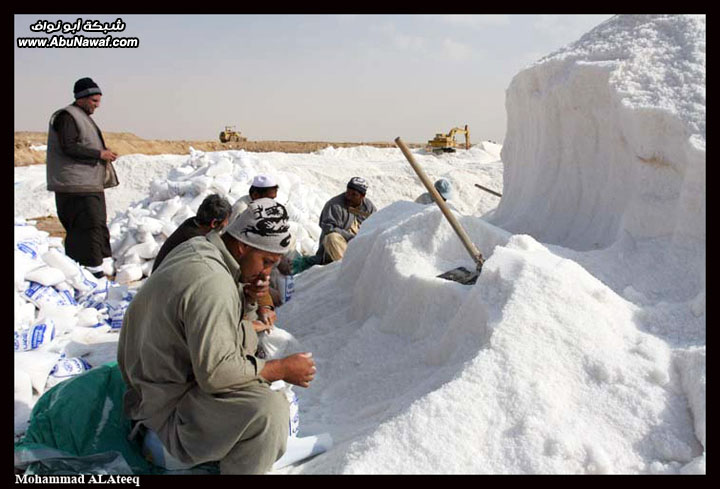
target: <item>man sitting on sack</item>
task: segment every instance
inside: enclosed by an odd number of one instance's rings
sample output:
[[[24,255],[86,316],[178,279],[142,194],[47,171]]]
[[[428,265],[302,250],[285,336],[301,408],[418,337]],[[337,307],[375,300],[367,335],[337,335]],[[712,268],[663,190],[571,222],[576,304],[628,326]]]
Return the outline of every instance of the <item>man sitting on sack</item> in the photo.
[[[356,236],[363,221],[376,211],[374,204],[366,196],[368,185],[366,180],[361,177],[354,177],[348,182],[346,191],[330,199],[324,206],[320,216],[319,222],[322,232],[319,241],[319,248],[312,260],[312,265],[319,264],[327,264],[342,259],[346,250],[349,241]]]
[[[289,430],[289,405],[284,395],[269,388],[271,382],[280,380],[306,388],[313,379],[316,370],[310,353],[300,353],[276,360],[263,360],[257,356],[258,338],[250,318],[258,297],[268,293],[269,272],[292,244],[285,207],[270,199],[258,199],[221,234],[216,231],[186,241],[171,251],[134,297],[124,317],[118,344],[118,364],[127,389],[124,400],[124,413],[136,423],[133,435],[143,429],[152,430],[170,455],[183,464],[194,465],[217,460],[222,474],[266,473],[285,451]]]

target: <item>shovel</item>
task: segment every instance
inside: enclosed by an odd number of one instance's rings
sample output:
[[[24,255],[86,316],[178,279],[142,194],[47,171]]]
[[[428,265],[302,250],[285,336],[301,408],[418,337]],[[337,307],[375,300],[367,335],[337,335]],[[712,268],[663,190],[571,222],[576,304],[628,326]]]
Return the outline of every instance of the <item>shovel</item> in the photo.
[[[460,239],[472,258],[476,266],[474,272],[464,267],[459,267],[437,276],[440,278],[457,282],[466,285],[470,285],[475,283],[480,273],[484,260],[482,255],[472,242],[443,199],[439,194],[423,170],[415,160],[412,154],[400,137],[396,137],[395,143],[400,149],[444,215]]]

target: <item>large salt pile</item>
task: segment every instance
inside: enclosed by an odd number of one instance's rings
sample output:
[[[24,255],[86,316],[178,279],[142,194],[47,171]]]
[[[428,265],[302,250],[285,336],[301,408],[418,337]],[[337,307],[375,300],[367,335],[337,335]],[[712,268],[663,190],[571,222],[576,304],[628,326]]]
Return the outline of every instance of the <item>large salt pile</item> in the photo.
[[[507,94],[508,132],[503,149],[505,196],[492,222],[514,232],[530,233],[544,241],[583,250],[608,246],[627,234],[636,239],[671,237],[675,241],[705,241],[705,16],[617,16],[583,36],[580,40],[543,59],[514,77]]]
[[[597,27],[575,44],[518,74],[508,91],[509,127],[502,154],[506,168],[502,203],[489,222],[465,215],[460,221],[487,258],[476,286],[464,286],[436,278],[437,273],[472,262],[437,208],[399,202],[386,207],[366,222],[341,263],[311,269],[298,276],[294,300],[287,305],[285,326],[315,357],[319,371],[311,388],[299,392],[301,433],[329,430],[336,442],[333,450],[302,465],[283,470],[292,473],[705,473],[705,243],[704,16],[618,16]]]
[[[165,177],[171,169],[185,163],[188,159],[188,155],[149,155],[134,154],[122,156],[115,161],[114,165],[120,181],[120,186],[105,190],[106,197],[107,215],[108,219],[114,218],[116,214],[125,212],[129,207],[148,195],[151,182],[161,176]],[[46,174],[46,164],[15,167],[14,178],[15,202],[15,216],[22,216],[28,218],[47,216],[56,216],[55,193],[47,191]]]

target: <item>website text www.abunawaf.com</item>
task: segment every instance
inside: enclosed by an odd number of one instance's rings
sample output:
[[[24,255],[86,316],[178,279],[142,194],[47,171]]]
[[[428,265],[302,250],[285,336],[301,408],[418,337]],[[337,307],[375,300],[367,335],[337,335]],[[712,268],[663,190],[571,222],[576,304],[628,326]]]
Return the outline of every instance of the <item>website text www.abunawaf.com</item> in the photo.
[[[70,37],[66,37],[59,35],[55,35],[50,37],[21,37],[17,38],[17,46],[20,48],[56,48],[60,47],[73,48],[137,48],[139,45],[139,39],[134,37],[120,37],[116,38],[110,35],[103,37],[87,37],[80,35]]]

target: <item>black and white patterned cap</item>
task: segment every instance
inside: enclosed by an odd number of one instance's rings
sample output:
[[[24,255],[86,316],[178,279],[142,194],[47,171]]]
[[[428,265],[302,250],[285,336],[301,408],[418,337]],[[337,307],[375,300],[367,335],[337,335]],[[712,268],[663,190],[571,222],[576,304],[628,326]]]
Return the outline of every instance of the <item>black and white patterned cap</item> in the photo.
[[[347,188],[353,189],[357,191],[363,195],[365,195],[368,188],[368,183],[364,178],[360,177],[354,177],[347,183]]]
[[[255,248],[273,253],[284,254],[289,251],[292,240],[288,218],[288,213],[283,205],[270,198],[261,198],[251,202],[246,210],[237,217],[227,228],[225,232],[236,239]]]

